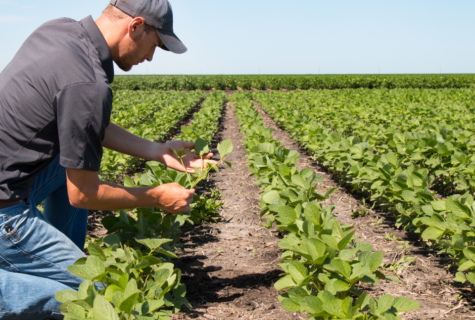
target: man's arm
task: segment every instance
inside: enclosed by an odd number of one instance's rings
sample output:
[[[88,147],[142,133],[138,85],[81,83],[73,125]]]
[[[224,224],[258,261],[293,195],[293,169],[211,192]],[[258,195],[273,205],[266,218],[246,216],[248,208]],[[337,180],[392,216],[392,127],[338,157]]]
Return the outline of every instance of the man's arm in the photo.
[[[67,175],[67,186],[69,199],[72,206],[79,208],[101,210],[116,210],[140,207],[158,207],[166,212],[175,214],[180,213],[189,212],[195,190],[188,190],[175,183],[161,185],[157,187],[141,188],[129,188],[123,187],[110,183],[101,181],[98,176],[98,172],[74,169],[66,169]]]
[[[183,148],[192,150],[195,144],[191,142],[175,141],[171,141],[164,143],[155,143],[137,136],[129,132],[116,124],[110,123],[106,130],[105,137],[103,141],[103,146],[109,149],[125,154],[144,159],[158,161],[173,169],[180,171],[185,171],[181,163],[171,149],[178,150]],[[187,172],[194,173],[194,168],[203,168],[206,163],[218,164],[212,160],[204,160],[203,162],[199,156],[187,150],[185,157],[183,159]],[[204,156],[206,159],[210,158],[214,155],[211,153]]]

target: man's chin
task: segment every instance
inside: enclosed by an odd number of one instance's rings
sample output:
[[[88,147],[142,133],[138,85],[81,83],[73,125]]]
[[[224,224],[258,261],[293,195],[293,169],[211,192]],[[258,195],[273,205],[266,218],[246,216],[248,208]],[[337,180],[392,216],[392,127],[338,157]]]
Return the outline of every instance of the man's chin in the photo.
[[[133,67],[133,65],[129,64],[117,63],[116,61],[116,64],[121,70],[126,72],[130,71]]]
[[[123,71],[127,72],[131,70],[133,66],[119,66],[119,68]]]

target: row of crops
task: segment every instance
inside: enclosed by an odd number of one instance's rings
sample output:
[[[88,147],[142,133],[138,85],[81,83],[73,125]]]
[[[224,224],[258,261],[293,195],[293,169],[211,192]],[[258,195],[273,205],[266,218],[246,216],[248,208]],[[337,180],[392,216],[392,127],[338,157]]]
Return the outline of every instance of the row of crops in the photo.
[[[324,207],[316,201],[325,200],[336,188],[328,191],[324,196],[315,192],[317,182],[324,182],[310,169],[297,170],[296,163],[300,155],[295,151],[291,151],[272,138],[272,130],[264,126],[264,122],[251,101],[243,94],[237,93],[232,98],[236,107],[236,112],[244,138],[249,168],[259,185],[264,191],[261,197],[261,214],[267,218],[266,227],[270,228],[275,224],[284,235],[284,239],[280,241],[279,246],[284,252],[280,260],[284,275],[275,285],[276,290],[289,290],[279,297],[283,308],[290,312],[309,313],[312,319],[353,319],[357,320],[374,319],[400,319],[397,314],[419,308],[419,303],[406,297],[399,297],[395,299],[389,294],[376,299],[358,290],[356,286],[361,282],[377,285],[380,280],[400,281],[396,278],[385,275],[378,270],[383,260],[383,251],[374,252],[371,244],[354,239],[354,227],[346,224],[342,226],[332,214],[334,206]]]
[[[471,88],[475,82],[475,77],[471,75],[437,75],[432,75],[302,75],[274,76],[270,75],[258,76],[233,75],[191,76],[117,76],[112,86],[116,90],[208,90],[212,89],[221,90],[235,90],[239,89],[248,90],[252,88],[259,90],[273,89],[272,90],[286,89],[290,90],[327,89],[365,88],[369,89],[378,88]]]
[[[475,204],[473,198],[475,160],[473,154],[475,135],[473,124],[473,112],[475,97],[471,90],[430,90],[408,89],[394,91],[386,90],[282,93],[278,92],[248,94],[248,99],[254,99],[284,128],[337,177],[354,191],[362,195],[396,218],[396,226],[417,233],[441,254],[449,255],[452,259],[453,266],[459,268],[455,280],[463,283],[470,282],[475,284]]]
[[[133,216],[122,210],[115,215],[106,216],[101,222],[108,232],[106,237],[92,240],[87,243],[88,257],[79,259],[73,266],[68,267],[68,271],[84,280],[78,291],[70,290],[56,292],[56,299],[62,304],[60,308],[66,320],[78,319],[143,320],[168,320],[184,306],[192,308],[186,297],[186,287],[181,281],[181,271],[175,268],[171,258],[177,258],[176,252],[185,249],[180,240],[182,226],[202,223],[203,219],[212,221],[219,216],[217,212],[222,204],[216,202],[213,193],[211,198],[201,195],[195,195],[190,214],[170,215],[156,208],[138,208],[133,210]],[[163,141],[178,124],[202,99],[206,99],[201,109],[193,115],[195,119],[190,126],[182,128],[183,134],[178,138],[185,138],[190,141],[196,141],[195,151],[202,156],[210,151],[207,141],[211,141],[218,129],[218,122],[227,96],[222,92],[216,92],[206,96],[201,92],[187,94],[159,92],[146,94],[125,91],[115,95],[118,107],[115,111],[111,121],[123,124],[132,117],[140,120],[135,123],[127,121],[129,130],[147,138],[157,141]],[[196,174],[180,173],[157,162],[147,162],[145,172],[135,174],[134,180],[129,175],[124,175],[124,184],[128,187],[151,187],[173,182],[192,190],[200,181],[207,178],[212,166],[199,170]],[[114,175],[123,174],[139,169],[136,162],[129,158],[122,158],[121,167],[111,169],[110,164],[103,165],[103,173],[112,170],[123,170]],[[222,160],[233,150],[230,141],[224,141],[217,147]],[[183,151],[177,150],[179,156]],[[134,108],[129,107],[132,103]]]

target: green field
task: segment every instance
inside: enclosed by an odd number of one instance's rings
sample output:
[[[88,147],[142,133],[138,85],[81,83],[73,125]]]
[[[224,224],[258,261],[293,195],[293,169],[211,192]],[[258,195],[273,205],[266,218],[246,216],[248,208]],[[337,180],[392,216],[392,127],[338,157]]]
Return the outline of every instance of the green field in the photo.
[[[449,260],[447,268],[451,278],[461,286],[472,289],[475,282],[475,124],[475,75],[354,75],[118,76],[113,84],[114,94],[113,122],[144,138],[159,142],[167,141],[185,118],[192,114],[193,120],[173,138],[197,142],[195,151],[203,155],[219,142],[218,153],[226,157],[231,150],[230,140],[217,141],[223,109],[233,108],[243,138],[240,144],[247,154],[247,167],[260,189],[260,210],[265,228],[278,230],[282,237],[279,243],[281,275],[274,288],[283,292],[279,297],[281,306],[289,312],[306,314],[311,319],[400,319],[399,314],[420,308],[414,296],[373,295],[371,289],[386,281],[403,284],[400,277],[383,268],[384,251],[375,251],[372,244],[356,238],[354,226],[339,221],[332,213],[336,205],[323,205],[338,186],[321,195],[315,190],[324,179],[308,168],[299,170],[296,163],[300,155],[272,137],[272,129],[267,128],[255,105],[260,107],[325,169],[332,173],[334,181],[394,221],[394,226],[417,236],[428,250]],[[71,267],[71,272],[86,280],[78,293],[60,292],[57,296],[68,319],[83,319],[96,313],[112,315],[110,319],[169,319],[184,306],[192,308],[186,297],[186,288],[181,279],[181,271],[172,264],[184,247],[181,237],[183,227],[219,220],[219,191],[196,193],[191,214],[172,216],[156,208],[138,208],[106,217],[102,222],[108,234],[105,238],[91,239],[87,246],[90,256]],[[156,162],[147,162],[105,150],[101,170],[102,179],[139,187],[155,186],[175,181],[188,189],[211,176],[207,170],[191,175],[176,172]],[[92,281],[105,283],[108,288],[99,291]]]

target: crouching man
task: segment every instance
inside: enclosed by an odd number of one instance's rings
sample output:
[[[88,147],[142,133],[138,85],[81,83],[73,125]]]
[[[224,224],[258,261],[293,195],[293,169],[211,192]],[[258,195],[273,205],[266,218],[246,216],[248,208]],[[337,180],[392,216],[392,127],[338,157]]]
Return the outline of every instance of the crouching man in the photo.
[[[12,61],[0,74],[0,319],[28,320],[61,319],[59,304],[55,299],[55,293],[61,290],[78,288],[82,280],[67,271],[67,267],[83,256],[88,209],[111,210],[139,207],[158,207],[169,213],[189,212],[194,190],[187,190],[176,184],[170,184],[149,188],[127,188],[99,180],[99,172],[103,147],[141,158],[159,161],[174,169],[184,170],[170,149],[193,148],[193,144],[180,141],[168,142],[163,144],[153,143],[133,135],[109,121],[112,108],[112,92],[110,85],[114,78],[114,62],[125,72],[141,62],[152,61],[156,47],[175,53],[184,53],[187,49],[173,32],[173,16],[171,7],[167,0],[113,0],[96,22],[90,16],[82,20],[60,19],[45,23],[27,39]],[[189,151],[184,159],[188,171],[193,172],[193,168],[202,166],[201,159]],[[44,215],[35,206],[44,201]]]

